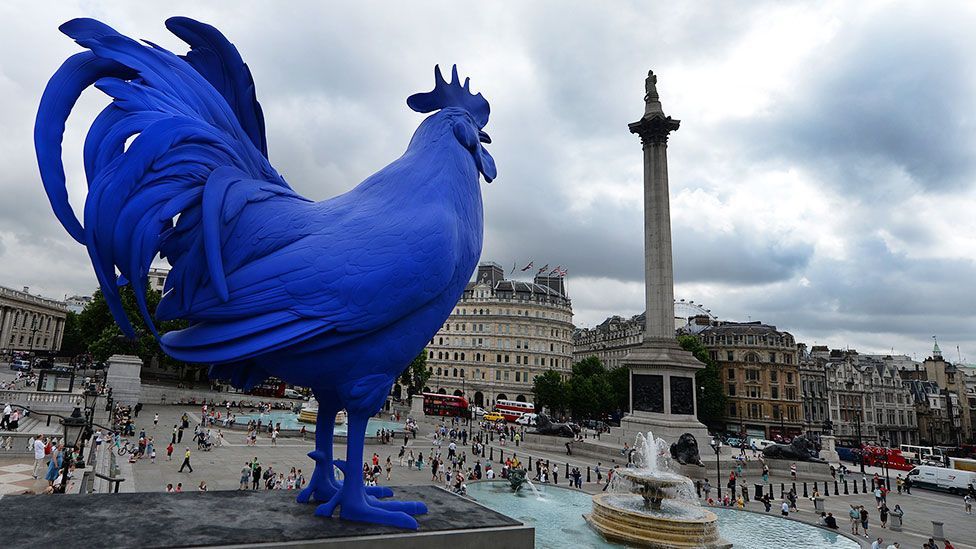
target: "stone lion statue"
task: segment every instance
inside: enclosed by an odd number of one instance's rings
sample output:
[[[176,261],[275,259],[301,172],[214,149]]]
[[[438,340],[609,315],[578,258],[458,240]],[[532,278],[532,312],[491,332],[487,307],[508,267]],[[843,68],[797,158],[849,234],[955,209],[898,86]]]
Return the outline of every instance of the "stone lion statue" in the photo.
[[[696,438],[690,433],[683,433],[676,442],[670,446],[670,451],[672,458],[682,465],[692,464],[694,465],[705,466],[700,457],[698,444]]]
[[[547,415],[543,413],[538,413],[536,420],[536,433],[538,434],[574,438],[577,433],[569,423],[553,423]]]
[[[795,437],[790,444],[774,444],[763,449],[763,456],[769,458],[823,463],[826,462],[818,457],[819,452],[814,442],[805,437]]]

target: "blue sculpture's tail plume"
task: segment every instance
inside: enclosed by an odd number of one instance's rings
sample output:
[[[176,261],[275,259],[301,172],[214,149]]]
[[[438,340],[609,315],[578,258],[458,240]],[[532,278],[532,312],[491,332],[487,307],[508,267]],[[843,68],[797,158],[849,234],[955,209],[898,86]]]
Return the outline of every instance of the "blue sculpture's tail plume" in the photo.
[[[42,180],[57,217],[72,237],[86,246],[110,309],[126,335],[135,335],[120,303],[117,284],[144,283],[151,262],[158,252],[174,266],[166,287],[178,286],[189,277],[208,278],[225,300],[227,293],[219,247],[219,217],[223,212],[228,187],[238,180],[257,179],[264,192],[294,195],[268,162],[263,116],[256,100],[252,78],[236,49],[213,27],[185,18],[172,18],[166,25],[192,47],[183,59],[151,43],[145,46],[92,19],[75,19],[60,26],[62,31],[88,50],[70,57],[50,80],[42,96],[35,127],[35,143]],[[81,93],[92,85],[115,99],[94,120],[84,144],[84,163],[88,185],[82,225],[69,205],[61,154],[61,141],[67,116]],[[134,288],[141,314],[154,331],[141,284]],[[206,261],[208,272],[202,273],[186,267],[195,260]],[[215,229],[218,246],[213,246]]]

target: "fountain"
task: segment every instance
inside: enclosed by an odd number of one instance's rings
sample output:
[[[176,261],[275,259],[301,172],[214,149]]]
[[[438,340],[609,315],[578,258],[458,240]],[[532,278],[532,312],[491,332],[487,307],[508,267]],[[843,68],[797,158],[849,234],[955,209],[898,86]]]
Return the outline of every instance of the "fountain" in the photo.
[[[635,443],[636,453],[634,461],[635,468],[614,469],[614,492],[596,494],[592,498],[592,513],[583,516],[587,522],[607,539],[632,545],[662,549],[695,548],[719,549],[732,547],[733,545],[720,537],[716,514],[700,507],[694,495],[694,488],[690,479],[666,469],[661,462],[667,448],[663,439],[657,439],[649,432],[646,437],[639,433]]]

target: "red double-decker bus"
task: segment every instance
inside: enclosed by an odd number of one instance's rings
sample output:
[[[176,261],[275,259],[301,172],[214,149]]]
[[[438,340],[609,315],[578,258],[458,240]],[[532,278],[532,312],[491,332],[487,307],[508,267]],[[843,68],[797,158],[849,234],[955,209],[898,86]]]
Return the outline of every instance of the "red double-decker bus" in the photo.
[[[864,461],[865,465],[881,467],[887,463],[888,468],[906,471],[912,470],[915,466],[902,454],[901,450],[874,446],[869,446],[865,445],[863,451]]]
[[[271,377],[247,391],[247,394],[257,396],[272,397],[279,398],[284,397],[285,390],[288,386],[285,382],[273,377]]]
[[[468,402],[463,396],[457,396],[433,393],[423,393],[423,407],[425,415],[460,417],[469,417],[469,409]]]
[[[526,413],[535,413],[535,403],[506,400],[497,400],[495,404],[495,411],[503,415],[507,421],[514,421]]]

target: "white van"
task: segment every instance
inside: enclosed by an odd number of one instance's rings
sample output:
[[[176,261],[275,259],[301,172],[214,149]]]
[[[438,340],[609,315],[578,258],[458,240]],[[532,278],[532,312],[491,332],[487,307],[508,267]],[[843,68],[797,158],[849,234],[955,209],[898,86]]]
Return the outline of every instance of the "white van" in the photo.
[[[751,445],[754,445],[757,450],[761,451],[770,446],[778,443],[774,441],[766,439],[754,438],[751,441]]]
[[[907,478],[911,479],[913,488],[918,487],[936,490],[941,490],[960,495],[966,493],[970,485],[976,487],[976,472],[922,465],[916,467],[908,473]]]

